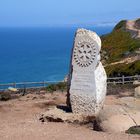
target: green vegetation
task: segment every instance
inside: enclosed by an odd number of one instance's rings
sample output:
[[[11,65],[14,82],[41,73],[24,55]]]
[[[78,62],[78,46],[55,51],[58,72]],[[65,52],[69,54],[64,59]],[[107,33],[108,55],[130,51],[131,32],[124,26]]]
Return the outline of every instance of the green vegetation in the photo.
[[[113,31],[112,33],[102,37],[103,50],[105,50],[106,51],[109,58],[108,61],[108,63],[116,61],[118,61],[123,57],[125,56],[125,53],[130,52],[135,52],[133,51],[140,47],[140,40],[132,39],[130,33],[123,31],[117,30],[119,31]]]
[[[137,49],[140,48],[140,40],[132,38],[132,33],[127,30],[126,25],[126,20],[122,20],[117,24],[111,33],[103,36],[101,36],[102,44],[102,52],[106,52],[101,54],[103,55],[102,57],[105,62],[105,63],[109,64],[113,62],[119,61],[124,58],[130,56],[134,56]],[[118,74],[123,75],[133,75],[140,74],[140,61],[135,61],[135,62],[128,64],[123,64],[109,65],[105,67],[106,71],[108,76],[118,76]],[[136,19],[136,24],[135,26],[140,29],[140,19],[138,19],[137,21]]]
[[[140,136],[140,126],[132,126],[134,127],[130,127],[126,132],[126,133],[131,134],[139,134]]]
[[[102,36],[101,37],[103,49],[104,52],[105,50],[107,54],[106,55],[108,56],[107,63],[109,63],[113,62],[118,61],[125,57],[126,55],[131,53],[132,54],[136,49],[140,47],[140,40],[136,39],[134,39],[132,38],[130,33],[126,31],[126,25],[125,27],[126,21],[122,21],[118,23],[115,27],[113,31],[109,34]]]
[[[122,29],[125,29],[126,27],[126,22],[128,21],[125,20],[120,21],[114,28],[114,31]]]
[[[51,93],[53,93],[55,91],[60,90],[62,92],[67,90],[67,83],[65,82],[61,82],[56,84],[51,84],[46,87],[46,90]]]
[[[10,93],[2,92],[4,93],[0,93],[0,101],[6,101],[11,99],[11,94]]]
[[[108,76],[112,77],[113,76],[118,76],[118,72],[121,76],[122,75],[128,76],[129,74],[129,76],[138,74],[139,76],[140,74],[140,60],[138,60],[132,63],[126,64],[119,64],[106,66],[105,68]]]

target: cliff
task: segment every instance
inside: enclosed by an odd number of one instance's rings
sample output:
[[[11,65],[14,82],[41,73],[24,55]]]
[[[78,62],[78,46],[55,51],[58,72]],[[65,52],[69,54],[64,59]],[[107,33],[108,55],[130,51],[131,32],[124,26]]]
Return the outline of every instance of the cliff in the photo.
[[[140,17],[139,19],[133,20],[123,20],[118,23],[114,28],[112,32],[106,35],[101,36],[102,44],[102,60],[105,65],[105,67],[108,76],[127,75],[131,75],[140,74]]]

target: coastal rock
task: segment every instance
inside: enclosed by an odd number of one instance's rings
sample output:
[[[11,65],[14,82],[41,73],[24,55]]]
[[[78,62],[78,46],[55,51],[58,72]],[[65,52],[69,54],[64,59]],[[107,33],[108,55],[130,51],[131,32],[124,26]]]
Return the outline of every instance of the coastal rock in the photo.
[[[107,84],[106,79],[107,81],[106,73],[100,61],[101,40],[100,39],[98,35],[94,32],[88,30],[82,29],[78,29],[76,33],[73,50],[72,53],[71,63],[71,67],[68,81],[69,83],[69,88],[67,100],[67,104],[71,106],[72,112],[75,113],[91,116],[96,116],[102,108],[103,104],[106,94],[106,90]]]
[[[135,97],[136,97],[140,98],[140,86],[139,86],[135,88],[135,95],[134,93]]]
[[[78,124],[84,124],[92,122],[96,119],[93,117],[86,116],[78,114],[75,114],[71,112],[67,112],[63,110],[56,107],[53,108],[49,108],[49,110],[45,112],[45,113],[41,115],[40,120],[43,122],[47,122],[45,121],[52,122],[64,122]]]
[[[104,106],[103,110],[99,113],[98,120],[99,124],[103,131],[108,132],[124,132],[129,129],[129,128],[133,126],[140,125],[140,99],[137,99],[133,97],[123,97],[117,100],[115,104],[107,105]]]

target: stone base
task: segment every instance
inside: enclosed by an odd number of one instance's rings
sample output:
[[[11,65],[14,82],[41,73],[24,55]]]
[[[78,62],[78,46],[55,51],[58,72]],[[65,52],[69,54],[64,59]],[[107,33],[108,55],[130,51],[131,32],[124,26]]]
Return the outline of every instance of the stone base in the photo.
[[[101,110],[97,117],[93,116],[84,116],[79,114],[75,114],[71,112],[64,106],[59,106],[59,108],[52,106],[54,107],[48,108],[50,109],[41,115],[40,120],[43,122],[63,122],[75,124],[84,124],[94,128],[92,129],[95,130],[107,132],[111,132],[116,133],[123,132],[127,131],[130,127],[135,126],[139,126],[140,124],[140,100],[139,98],[129,97],[120,97],[122,98],[114,97],[110,96],[106,101],[103,109],[101,109]]]
[[[50,122],[65,122],[69,123],[82,124],[86,124],[94,121],[95,120],[95,116],[86,116],[78,114],[75,114],[71,112],[67,112],[62,109],[60,109],[56,107],[52,108],[51,108],[47,111],[41,115],[40,120],[43,122],[47,122],[45,121]]]

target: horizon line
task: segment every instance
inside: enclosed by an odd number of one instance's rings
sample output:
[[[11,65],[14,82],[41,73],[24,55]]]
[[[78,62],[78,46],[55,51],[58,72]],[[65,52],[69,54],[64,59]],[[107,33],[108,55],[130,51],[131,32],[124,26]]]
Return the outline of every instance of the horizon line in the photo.
[[[1,26],[0,24],[0,28],[61,28],[65,27],[63,28],[68,27],[72,27],[72,28],[80,26],[89,27],[104,27],[109,26],[107,27],[112,26],[114,26],[119,22],[115,21],[113,22],[103,22],[89,23],[84,23],[70,24],[50,24],[42,25],[44,24],[40,25],[39,24],[37,25],[18,25],[8,26],[10,25],[6,26]]]

